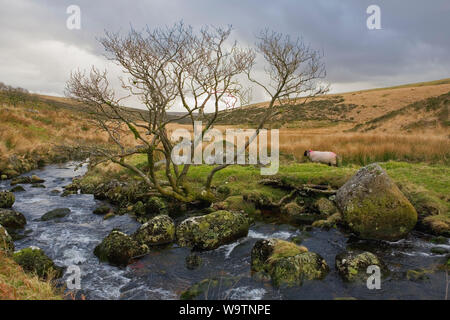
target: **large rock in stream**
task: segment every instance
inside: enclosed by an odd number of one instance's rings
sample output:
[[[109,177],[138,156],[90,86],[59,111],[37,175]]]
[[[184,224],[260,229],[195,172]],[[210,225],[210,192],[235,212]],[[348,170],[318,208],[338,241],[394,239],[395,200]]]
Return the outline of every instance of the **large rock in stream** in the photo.
[[[95,248],[94,253],[101,261],[106,261],[113,265],[120,266],[125,266],[129,264],[132,258],[140,256],[148,253],[149,249],[147,245],[138,243],[138,242],[128,235],[118,230],[114,230]]]
[[[133,237],[137,242],[149,246],[159,245],[171,243],[175,240],[175,225],[173,220],[167,215],[160,215],[151,219],[140,227],[135,233]]]
[[[336,202],[342,213],[345,224],[354,232],[362,238],[367,239],[383,240],[394,241],[405,237],[414,227],[417,221],[417,213],[415,209],[412,205],[386,173],[378,164],[371,164],[362,168],[339,189],[336,195]]]
[[[329,268],[325,260],[319,255],[313,252],[309,252],[307,248],[288,241],[272,238],[274,239],[263,239],[256,242],[251,253],[251,270],[257,272],[263,272],[268,274],[276,286],[284,285],[288,286],[301,285],[304,280],[309,280],[322,279],[329,273]]]
[[[30,247],[18,251],[13,254],[13,258],[15,262],[19,264],[24,270],[24,271],[36,274],[41,278],[45,279],[52,278],[60,278],[63,273],[63,268],[56,265],[54,263],[44,252],[42,249],[35,247]]]
[[[186,246],[198,250],[211,250],[217,248],[222,245],[232,242],[247,235],[249,228],[249,218],[244,214],[222,210],[201,216],[192,217],[185,220],[178,225],[176,229],[176,233],[178,244],[183,247]]]
[[[26,224],[26,220],[25,216],[21,213],[13,210],[7,209],[0,209],[0,224],[4,227],[10,229],[19,229],[23,228]]]
[[[366,281],[370,274],[367,273],[369,266],[377,266],[383,274],[387,273],[387,268],[383,262],[374,254],[370,252],[365,251],[363,252],[350,250],[339,254],[336,256],[335,261],[336,268],[341,277],[346,281],[350,282],[359,281]]]
[[[6,191],[2,191],[1,193],[0,191],[0,208],[11,208],[13,205],[15,201],[15,197],[13,193],[11,192]]]

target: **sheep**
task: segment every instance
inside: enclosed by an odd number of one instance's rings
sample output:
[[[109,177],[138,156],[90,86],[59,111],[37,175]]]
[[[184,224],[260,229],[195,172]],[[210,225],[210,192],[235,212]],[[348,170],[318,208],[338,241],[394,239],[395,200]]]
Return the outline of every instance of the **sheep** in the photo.
[[[316,162],[328,164],[329,166],[333,165],[337,167],[338,166],[337,159],[337,155],[333,152],[314,151],[312,150],[305,150],[304,155],[304,156],[309,158],[312,162]]]

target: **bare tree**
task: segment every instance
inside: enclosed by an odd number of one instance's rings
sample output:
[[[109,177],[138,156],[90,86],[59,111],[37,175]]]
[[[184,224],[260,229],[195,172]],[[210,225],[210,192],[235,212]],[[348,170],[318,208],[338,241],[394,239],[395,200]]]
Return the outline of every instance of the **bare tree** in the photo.
[[[272,98],[260,123],[254,139],[267,120],[272,116],[275,102],[323,93],[325,90],[314,81],[324,76],[323,67],[320,63],[320,56],[299,42],[293,42],[287,37],[267,32],[261,34],[257,50],[265,59],[268,65],[269,85],[252,79],[251,73],[256,54],[254,50],[240,48],[237,44],[228,42],[232,28],[203,28],[198,33],[181,22],[171,27],[150,29],[140,32],[132,29],[129,34],[123,37],[119,34],[109,33],[101,40],[109,58],[121,67],[125,75],[121,80],[122,88],[128,92],[119,98],[110,84],[107,73],[93,67],[89,73],[79,71],[72,73],[66,87],[66,95],[83,103],[88,109],[98,126],[109,134],[116,148],[96,148],[90,151],[92,155],[98,157],[96,164],[105,161],[111,161],[131,170],[142,178],[149,188],[160,194],[186,202],[194,200],[196,196],[186,181],[191,164],[179,165],[172,160],[171,154],[175,143],[169,138],[168,125],[181,120],[188,120],[193,129],[195,120],[204,120],[202,135],[215,124],[220,109],[230,92],[243,102],[247,90],[238,79],[240,75],[247,75],[251,83],[261,86]],[[135,154],[144,154],[149,164],[145,170],[126,162],[126,158]],[[123,106],[122,101],[131,96],[137,97],[145,108],[144,113]],[[178,102],[186,111],[178,117],[169,117],[168,110]],[[209,193],[214,174],[228,165],[213,167],[205,183],[205,190]],[[126,146],[123,137],[131,132],[137,141],[134,147]],[[165,179],[158,174],[157,164],[163,162]],[[212,106],[212,113],[206,114],[207,105]],[[190,147],[193,156],[195,142]],[[248,141],[242,153],[252,141]]]
[[[251,73],[252,69],[247,69],[247,76],[250,81],[263,89],[270,99],[265,111],[259,120],[259,124],[253,136],[248,140],[243,148],[237,151],[236,158],[243,153],[257,136],[268,120],[276,114],[275,104],[289,104],[293,102],[305,104],[308,99],[328,92],[329,86],[321,81],[326,75],[325,67],[321,60],[323,56],[317,51],[313,50],[308,46],[299,38],[293,40],[287,35],[283,35],[266,29],[259,34],[257,45],[257,53],[261,55],[266,63],[264,69],[268,79],[264,80],[258,80],[253,77]],[[225,168],[231,164],[225,163],[214,168],[209,174],[205,185],[207,190],[209,190],[215,173]]]

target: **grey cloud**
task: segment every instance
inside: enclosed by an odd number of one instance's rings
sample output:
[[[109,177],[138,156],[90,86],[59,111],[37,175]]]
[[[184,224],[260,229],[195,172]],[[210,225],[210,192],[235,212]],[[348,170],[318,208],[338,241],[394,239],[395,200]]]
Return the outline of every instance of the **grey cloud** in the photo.
[[[245,44],[253,44],[255,34],[259,30],[266,27],[295,36],[301,36],[315,48],[323,50],[329,80],[336,89],[345,90],[429,80],[447,77],[450,69],[450,38],[448,34],[450,27],[450,2],[446,0],[423,1],[361,0],[334,1],[324,0],[293,0],[289,1],[249,0],[213,1],[209,0],[171,1],[156,0],[150,1],[109,1],[66,0],[62,1],[0,0],[0,81],[14,85],[19,85],[34,91],[61,94],[70,70],[79,67],[85,68],[94,63],[104,64],[103,51],[97,40],[106,30],[127,32],[131,25],[138,29],[148,25],[152,27],[172,24],[180,20],[195,26],[233,24],[235,31],[234,36]],[[382,30],[367,30],[366,25],[366,9],[371,3],[381,6],[382,20]],[[82,15],[82,30],[69,31],[65,26],[67,17],[66,8],[72,4],[80,5]],[[255,99],[262,99],[262,95],[256,92]]]

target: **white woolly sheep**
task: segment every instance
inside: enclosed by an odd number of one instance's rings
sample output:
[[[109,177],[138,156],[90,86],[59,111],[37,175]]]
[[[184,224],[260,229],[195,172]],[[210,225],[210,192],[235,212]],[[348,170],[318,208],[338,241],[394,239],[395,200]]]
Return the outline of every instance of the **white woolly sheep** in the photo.
[[[307,150],[304,152],[304,156],[308,157],[312,162],[316,162],[328,164],[330,166],[332,165],[337,166],[337,155],[333,152],[327,152],[319,151]]]

